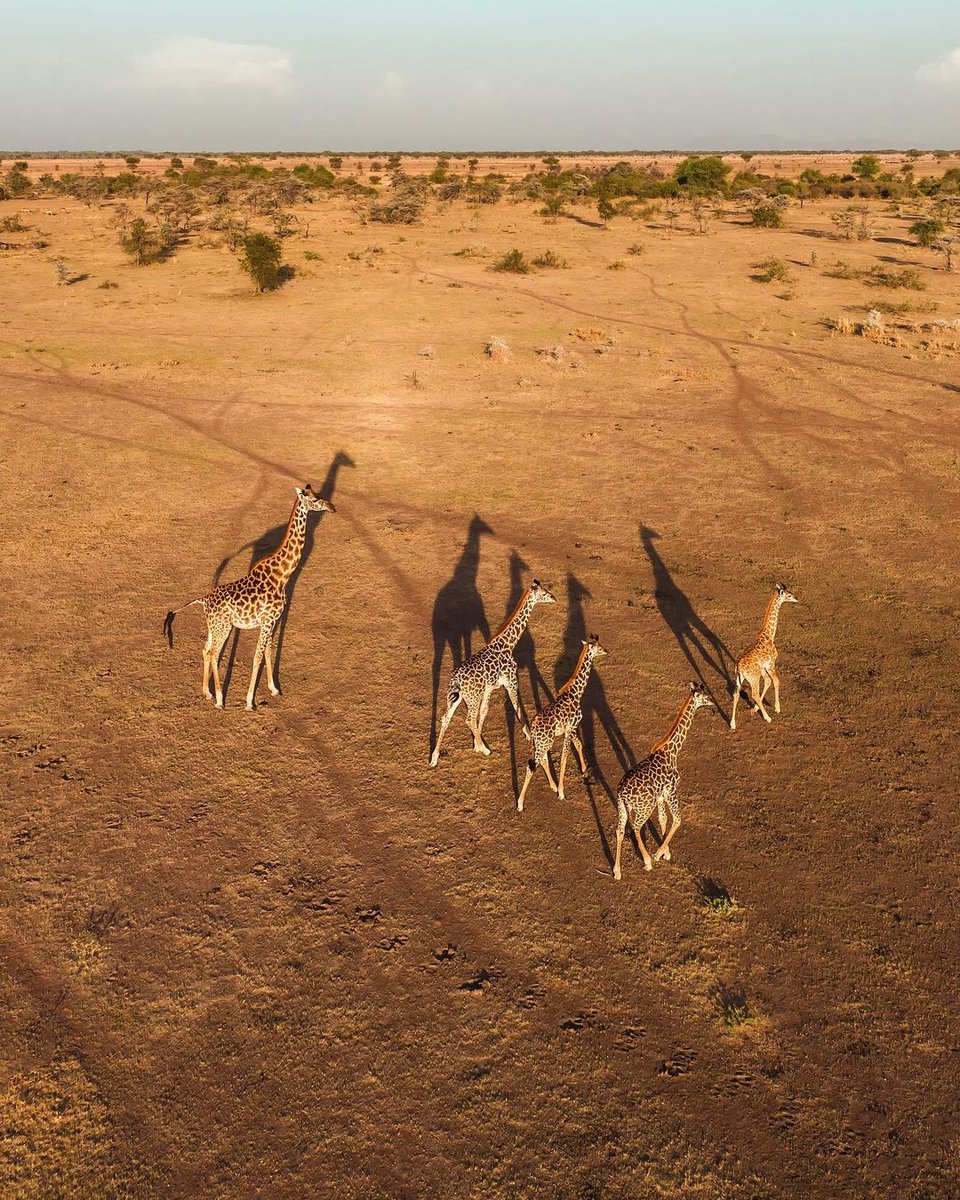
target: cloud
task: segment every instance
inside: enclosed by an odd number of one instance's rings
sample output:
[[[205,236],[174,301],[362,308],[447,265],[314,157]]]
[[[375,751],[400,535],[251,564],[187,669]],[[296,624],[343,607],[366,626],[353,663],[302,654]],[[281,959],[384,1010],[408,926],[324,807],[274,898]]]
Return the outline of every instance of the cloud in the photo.
[[[960,46],[938,59],[923,65],[915,71],[915,77],[919,82],[943,86],[960,85]]]
[[[175,89],[194,89],[212,86],[257,89],[264,91],[283,92],[289,90],[293,81],[293,63],[288,51],[269,46],[240,44],[190,36],[179,36],[166,39],[154,49],[136,58],[135,63],[140,82],[148,86]]]

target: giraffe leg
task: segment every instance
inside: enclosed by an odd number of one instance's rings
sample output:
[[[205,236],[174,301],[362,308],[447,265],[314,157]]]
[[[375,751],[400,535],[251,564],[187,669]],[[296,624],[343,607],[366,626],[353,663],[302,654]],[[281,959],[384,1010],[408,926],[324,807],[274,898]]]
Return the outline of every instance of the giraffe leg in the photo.
[[[671,825],[661,845],[653,856],[655,860],[663,859],[669,861],[670,857],[669,843],[681,825],[681,820],[678,812],[671,808],[672,821]]]
[[[531,759],[527,764],[525,779],[517,800],[517,811],[522,812],[524,808],[524,798],[536,768],[535,762]]]
[[[771,718],[767,712],[763,704],[763,694],[760,688],[760,677],[750,680],[751,695],[756,705],[757,712],[767,723],[771,723]]]
[[[485,719],[489,702],[489,691],[485,691],[477,704],[471,707],[468,700],[468,723],[474,738],[474,751],[489,756],[492,752],[482,738],[482,724]]]
[[[209,628],[206,642],[202,652],[202,661],[203,665],[201,690],[204,697],[210,700],[214,698],[210,686],[211,665],[210,658],[213,648],[213,633]]]
[[[571,733],[570,738],[580,764],[582,773],[585,777],[589,771],[585,760],[582,743],[575,733]]]
[[[222,709],[224,705],[222,687],[219,672],[219,661],[225,644],[230,634],[231,626],[227,624],[226,628],[220,628],[214,636],[213,646],[209,655],[209,661],[214,680],[216,700],[215,706]]]
[[[456,698],[448,707],[442,719],[440,728],[430,761],[430,766],[435,768],[439,759],[441,743],[452,718],[463,699],[462,695],[458,694]]]
[[[528,723],[519,698],[518,683],[515,668],[511,675],[504,678],[504,685],[515,713],[521,724],[525,736],[528,736],[529,730]]]
[[[623,839],[627,821],[627,811],[623,801],[618,799],[618,819],[616,835],[616,846],[614,863],[613,868],[613,877],[616,881],[621,879],[621,852]]]
[[[276,627],[274,626],[270,630],[265,643],[264,654],[267,676],[268,687],[271,695],[276,697],[280,695],[280,690],[276,683],[274,673],[274,660],[273,656],[274,648],[274,631]]]
[[[486,688],[481,701],[477,725],[477,731],[480,741],[480,747],[475,744],[474,748],[477,752],[489,755],[491,753],[490,749],[484,741],[482,735],[483,726],[487,718],[492,688]]]
[[[267,642],[273,628],[265,625],[261,625],[254,657],[250,683],[246,699],[246,711],[254,711],[254,697],[257,681]]]
[[[558,786],[553,776],[549,756],[549,752],[544,754],[541,764],[546,775],[551,788],[555,793],[558,792]]]
[[[774,693],[774,711],[779,714],[781,712],[780,699],[780,682],[779,677],[776,671],[772,669],[770,673],[772,681]]]
[[[736,676],[733,688],[732,707],[730,726],[732,730],[736,730],[736,714],[737,706],[740,696],[743,681],[739,671]]]
[[[570,740],[569,734],[565,734],[563,738],[559,771],[558,776],[558,798],[562,800],[565,798],[564,791],[564,783]]]

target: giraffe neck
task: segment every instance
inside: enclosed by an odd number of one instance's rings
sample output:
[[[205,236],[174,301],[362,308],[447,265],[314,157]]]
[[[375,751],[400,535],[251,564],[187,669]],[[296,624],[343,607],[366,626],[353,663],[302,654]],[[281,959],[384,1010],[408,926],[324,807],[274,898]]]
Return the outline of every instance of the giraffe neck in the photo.
[[[579,703],[587,684],[592,666],[593,657],[590,653],[590,647],[585,645],[582,649],[575,671],[565,685],[560,690],[558,695],[573,696]]]
[[[774,642],[777,628],[779,612],[783,602],[781,594],[775,593],[768,605],[760,632],[760,636]]]
[[[692,695],[685,700],[678,713],[673,726],[665,738],[654,747],[654,753],[663,753],[674,766],[681,748],[691,725],[695,711]]]
[[[307,521],[307,510],[298,497],[294,505],[283,540],[277,550],[266,560],[269,564],[271,577],[282,586],[286,584],[297,567],[303,552]]]
[[[497,634],[492,638],[490,644],[511,651],[515,649],[526,628],[535,604],[532,591],[528,589],[507,621]]]

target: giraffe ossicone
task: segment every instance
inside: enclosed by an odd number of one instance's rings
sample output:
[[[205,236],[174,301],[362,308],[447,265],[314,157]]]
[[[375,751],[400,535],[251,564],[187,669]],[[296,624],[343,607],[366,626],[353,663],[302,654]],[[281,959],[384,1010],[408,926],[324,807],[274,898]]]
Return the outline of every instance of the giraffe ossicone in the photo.
[[[206,699],[215,699],[216,708],[223,708],[223,696],[219,670],[220,655],[232,629],[260,628],[246,701],[246,709],[253,712],[255,691],[261,663],[266,662],[268,688],[273,697],[280,694],[274,676],[273,633],[286,605],[286,588],[302,557],[309,513],[336,512],[332,503],[316,493],[308,482],[303,488],[296,488],[296,497],[283,540],[277,550],[258,560],[247,574],[234,582],[219,586],[210,593],[192,600],[167,614],[163,627],[169,646],[173,647],[173,621],[177,613],[194,604],[202,604],[207,621],[208,635],[203,651],[202,693]],[[215,694],[209,689],[212,675]]]

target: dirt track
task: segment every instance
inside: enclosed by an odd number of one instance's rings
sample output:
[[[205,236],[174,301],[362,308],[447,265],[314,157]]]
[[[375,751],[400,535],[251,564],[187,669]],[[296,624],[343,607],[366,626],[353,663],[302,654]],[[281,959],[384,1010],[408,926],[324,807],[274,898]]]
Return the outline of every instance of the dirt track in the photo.
[[[11,1080],[0,1107],[5,1129],[38,1131],[0,1150],[5,1195],[65,1195],[278,1196],[942,1197],[958,1195],[960,1054],[956,701],[958,357],[828,336],[818,319],[875,297],[808,264],[811,252],[869,263],[890,246],[831,244],[824,208],[792,211],[787,231],[753,231],[725,221],[704,238],[617,221],[607,230],[543,222],[525,209],[447,210],[416,230],[361,228],[346,207],[313,214],[311,240],[287,242],[299,275],[275,296],[250,297],[229,254],[190,245],[168,263],[140,270],[122,265],[104,212],[61,202],[56,217],[30,216],[91,280],[58,289],[42,255],[0,261],[0,406],[9,549],[2,564],[7,662],[0,1053]],[[494,704],[487,729],[494,756],[474,756],[458,716],[436,772],[426,769],[436,688],[446,686],[452,644],[476,646],[535,574],[561,601],[535,613],[520,682],[526,703],[564,680],[583,636],[598,631],[609,651],[585,704],[594,775],[559,803],[538,779],[520,819],[512,809],[526,744]],[[664,733],[697,670],[729,713],[725,671],[754,634],[775,578],[800,596],[779,627],[785,711],[769,728],[747,714],[735,735],[715,715],[698,716],[681,760],[684,819],[670,863],[647,875],[631,847],[620,886],[609,878],[613,791],[625,764]],[[180,615],[172,654],[160,635],[166,609],[240,573],[278,537],[304,480],[331,493],[339,512],[315,523],[279,650],[280,700],[242,711],[253,635],[241,636],[222,714],[201,701],[198,609]],[[492,254],[553,247],[571,267],[517,279],[488,271]],[[773,253],[793,263],[796,299],[750,281],[751,264]],[[940,317],[957,315],[956,277],[923,269]],[[725,918],[702,902],[717,881],[738,904]],[[496,334],[512,348],[506,362],[486,359],[482,343]]]

